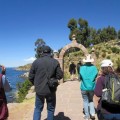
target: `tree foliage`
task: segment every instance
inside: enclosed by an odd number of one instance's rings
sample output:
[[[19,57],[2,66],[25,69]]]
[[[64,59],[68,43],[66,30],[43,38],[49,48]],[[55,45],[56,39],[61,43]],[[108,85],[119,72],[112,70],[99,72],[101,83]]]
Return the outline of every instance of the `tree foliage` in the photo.
[[[70,31],[69,39],[72,40],[72,35],[75,34],[76,36],[76,38],[77,42],[85,45],[87,37],[88,37],[89,33],[88,22],[85,20],[81,18],[77,21],[75,19],[71,19],[68,24],[68,29],[69,27]]]
[[[69,27],[71,31],[72,31],[77,28],[77,21],[76,20],[72,18],[69,22],[68,25],[68,29]]]
[[[92,43],[93,44],[97,44],[102,42],[106,42],[117,38],[117,35],[120,40],[120,31],[119,29],[118,34],[115,29],[115,28],[110,26],[106,27],[105,27],[101,29],[96,30],[96,29],[89,26],[88,21],[82,18],[79,18],[78,21],[73,18],[68,22],[68,27],[70,30],[69,39],[72,40],[72,35],[75,34],[76,36],[76,41],[81,44],[87,47]]]

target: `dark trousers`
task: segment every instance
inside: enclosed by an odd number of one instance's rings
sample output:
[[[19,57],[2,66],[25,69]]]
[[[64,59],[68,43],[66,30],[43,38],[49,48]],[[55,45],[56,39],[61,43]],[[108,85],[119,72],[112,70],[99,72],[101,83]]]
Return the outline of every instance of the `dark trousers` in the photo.
[[[37,95],[36,93],[35,106],[33,120],[41,120],[41,113],[43,110],[45,100],[46,98],[47,108],[47,120],[54,120],[54,115],[56,103],[56,93],[53,93],[47,96],[45,96]]]

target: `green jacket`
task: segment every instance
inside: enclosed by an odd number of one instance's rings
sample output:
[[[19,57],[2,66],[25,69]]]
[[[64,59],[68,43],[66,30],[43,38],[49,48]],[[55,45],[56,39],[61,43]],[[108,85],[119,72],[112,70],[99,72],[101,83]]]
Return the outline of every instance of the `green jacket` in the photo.
[[[94,90],[95,86],[95,80],[97,76],[98,72],[97,68],[92,64],[84,64],[84,65],[80,67],[80,71],[79,74],[80,72],[81,84],[80,89],[83,90],[87,91],[88,90]]]

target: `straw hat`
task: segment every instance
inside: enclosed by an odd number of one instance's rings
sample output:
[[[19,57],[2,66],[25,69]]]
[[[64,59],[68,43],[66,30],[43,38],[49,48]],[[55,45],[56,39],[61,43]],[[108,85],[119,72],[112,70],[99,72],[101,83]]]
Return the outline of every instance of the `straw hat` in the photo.
[[[83,58],[83,62],[94,62],[94,60],[89,53],[84,60]]]

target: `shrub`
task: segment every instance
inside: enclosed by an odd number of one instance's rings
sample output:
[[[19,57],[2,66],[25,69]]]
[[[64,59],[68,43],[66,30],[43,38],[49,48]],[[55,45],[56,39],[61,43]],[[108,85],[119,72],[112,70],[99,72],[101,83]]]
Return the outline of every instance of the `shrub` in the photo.
[[[107,55],[107,59],[110,59],[112,57],[108,56]]]
[[[119,57],[116,61],[117,67],[117,71],[120,72],[120,59]]]
[[[104,49],[102,49],[102,52],[106,52],[106,50]]]
[[[98,59],[99,57],[99,52],[97,51],[96,50],[95,54]]]
[[[98,50],[101,50],[101,46],[98,46]]]
[[[113,53],[119,53],[120,51],[118,48],[114,47],[111,48],[111,49]]]
[[[108,50],[108,54],[111,54],[111,50]]]
[[[76,51],[78,52],[74,52],[73,54],[76,58],[76,56],[83,55],[83,52],[81,51]]]
[[[102,57],[105,58],[106,56],[106,52],[104,52],[103,54],[102,52]]]
[[[112,48],[110,46],[106,46],[107,51],[108,50]]]
[[[32,83],[28,80],[26,80],[22,83],[18,83],[17,85],[18,91],[17,102],[23,102],[23,99],[24,101],[26,94],[27,96],[28,91],[32,85]]]

